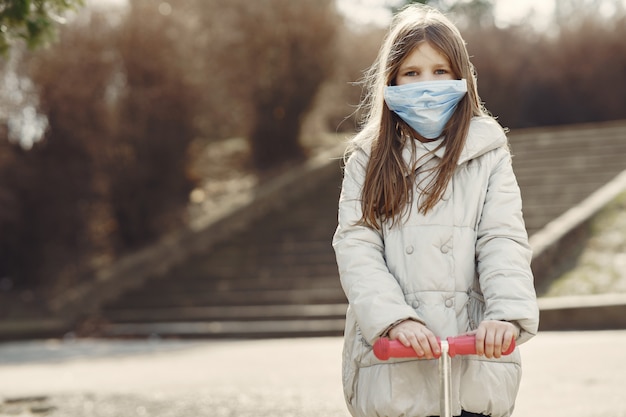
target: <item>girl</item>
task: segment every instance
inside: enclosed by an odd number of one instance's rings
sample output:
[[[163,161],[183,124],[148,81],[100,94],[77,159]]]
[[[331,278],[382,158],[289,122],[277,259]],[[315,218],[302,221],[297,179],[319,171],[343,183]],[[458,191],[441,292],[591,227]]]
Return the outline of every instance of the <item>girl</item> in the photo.
[[[351,141],[339,204],[339,222],[333,241],[343,289],[348,299],[343,360],[343,386],[349,410],[356,417],[425,417],[439,414],[439,382],[436,360],[429,360],[440,353],[436,338],[475,332],[478,356],[457,356],[452,359],[453,415],[511,415],[521,376],[519,351],[502,357],[514,337],[519,345],[535,335],[538,327],[538,310],[530,265],[531,253],[523,220],[521,199],[503,129],[481,106],[474,71],[460,33],[448,19],[432,8],[414,4],[397,15],[370,73],[367,96],[363,105],[367,113],[362,131]],[[414,348],[420,359],[397,359],[380,363],[372,353],[372,344],[383,335]]]

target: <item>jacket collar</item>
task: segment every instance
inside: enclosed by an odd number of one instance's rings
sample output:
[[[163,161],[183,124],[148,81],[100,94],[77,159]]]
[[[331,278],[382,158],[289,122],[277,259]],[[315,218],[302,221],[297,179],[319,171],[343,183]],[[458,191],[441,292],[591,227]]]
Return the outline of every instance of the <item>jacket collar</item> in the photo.
[[[459,158],[458,165],[462,164],[478,157],[490,151],[506,145],[507,141],[506,136],[501,126],[491,117],[474,117],[471,122],[465,146]],[[407,140],[402,153],[403,158],[409,167],[413,167],[416,169],[422,166],[434,157],[443,158],[445,151],[445,145],[439,147],[444,138],[433,141],[424,143],[417,141],[414,148]]]

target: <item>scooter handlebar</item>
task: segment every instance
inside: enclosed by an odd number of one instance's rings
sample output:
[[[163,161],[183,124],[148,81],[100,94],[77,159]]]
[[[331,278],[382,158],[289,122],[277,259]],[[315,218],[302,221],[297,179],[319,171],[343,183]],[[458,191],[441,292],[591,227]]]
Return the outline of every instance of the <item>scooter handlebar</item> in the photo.
[[[374,353],[377,358],[381,360],[387,360],[390,358],[417,357],[415,350],[411,347],[406,347],[396,340],[391,340],[387,338],[380,338],[375,343],[373,347]],[[463,336],[449,337],[446,339],[449,346],[449,356],[476,354],[476,343],[474,335],[461,335]],[[508,355],[515,349],[515,339],[513,339],[508,349],[501,354]]]

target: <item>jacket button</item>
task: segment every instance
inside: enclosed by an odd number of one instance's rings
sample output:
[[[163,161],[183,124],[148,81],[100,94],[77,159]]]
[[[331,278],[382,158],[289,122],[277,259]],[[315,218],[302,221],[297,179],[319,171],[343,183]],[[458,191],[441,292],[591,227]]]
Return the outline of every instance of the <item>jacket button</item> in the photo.
[[[450,308],[451,307],[454,305],[454,301],[451,299],[447,299],[445,302],[446,307]]]
[[[406,247],[406,253],[410,255],[411,254],[412,254],[414,250],[413,246],[410,246]]]
[[[442,246],[441,248],[441,252],[445,254],[447,254],[449,252],[449,248],[446,246]]]
[[[416,300],[412,302],[412,307],[416,309],[419,307],[419,301]]]

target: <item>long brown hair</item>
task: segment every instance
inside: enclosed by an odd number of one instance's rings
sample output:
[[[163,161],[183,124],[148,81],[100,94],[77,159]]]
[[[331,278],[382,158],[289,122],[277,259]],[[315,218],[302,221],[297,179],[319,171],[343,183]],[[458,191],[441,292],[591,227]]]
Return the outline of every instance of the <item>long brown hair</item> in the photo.
[[[415,148],[412,130],[402,119],[389,109],[384,101],[384,87],[393,84],[403,61],[420,43],[427,42],[449,59],[454,78],[467,80],[468,92],[460,102],[443,132],[445,138],[440,146],[445,146],[444,156],[428,177],[428,181],[420,197],[419,212],[426,213],[432,209],[442,197],[453,175],[466,139],[472,117],[486,114],[477,93],[475,70],[469,59],[467,49],[459,31],[443,14],[430,7],[416,4],[408,6],[395,16],[378,56],[365,78],[366,95],[360,107],[364,112],[363,128],[353,141],[353,148],[366,146],[371,149],[362,192],[362,223],[378,229],[383,221],[391,220],[394,225],[410,206],[414,191],[414,168],[406,165],[401,152],[408,142]]]

